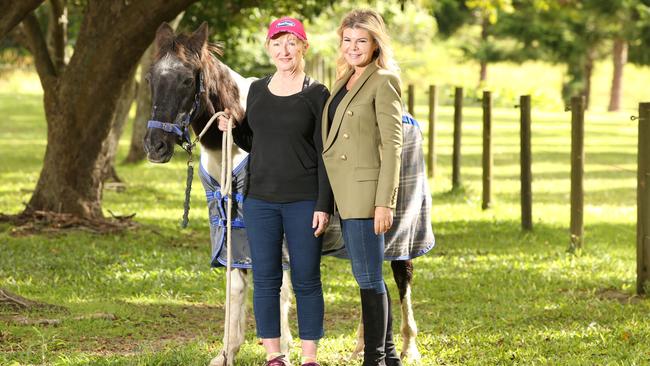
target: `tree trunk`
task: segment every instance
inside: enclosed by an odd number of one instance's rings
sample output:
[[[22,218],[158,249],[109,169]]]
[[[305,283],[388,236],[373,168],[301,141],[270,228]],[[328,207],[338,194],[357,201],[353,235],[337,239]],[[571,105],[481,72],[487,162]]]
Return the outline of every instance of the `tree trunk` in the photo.
[[[582,93],[585,97],[585,110],[589,109],[590,104],[591,86],[591,81],[593,73],[594,65],[594,60],[595,56],[594,55],[595,51],[589,49],[587,56],[586,55],[584,78],[584,88]]]
[[[145,159],[146,155],[144,151],[143,143],[147,128],[147,123],[151,114],[151,92],[149,87],[145,81],[145,77],[149,70],[153,60],[155,48],[153,44],[147,48],[139,63],[140,75],[140,81],[137,86],[135,100],[136,98],[136,115],[133,124],[130,147],[128,154],[124,162],[127,163],[136,163]],[[176,30],[185,12],[181,12],[170,24],[174,30]]]
[[[130,148],[124,163],[136,163],[145,159],[146,155],[144,151],[143,143],[147,128],[147,122],[151,113],[151,94],[150,89],[145,80],[145,77],[153,60],[154,45],[150,45],[140,60],[140,81],[137,86],[137,90],[135,99],[136,105],[136,114],[133,123]]]
[[[486,61],[481,61],[480,64],[480,77],[479,81],[480,85],[484,85],[487,79],[487,66],[488,66]]]
[[[131,78],[141,56],[154,37],[156,29],[162,21],[171,19],[196,0],[143,0],[127,2],[118,1],[88,0],[73,55],[63,73],[57,73],[47,52],[39,52],[35,59],[44,90],[44,106],[47,123],[47,146],[42,170],[26,211],[39,210],[68,213],[88,219],[103,219],[101,204],[102,179],[102,156],[121,93]]]
[[[627,53],[628,45],[626,40],[618,38],[614,41],[613,50],[613,64],[614,68],[610,94],[610,103],[609,101],[608,111],[619,111],[621,106],[622,87],[624,67],[627,61]]]
[[[487,55],[483,54],[480,63],[480,68],[479,85],[484,85],[487,79],[487,68],[488,66]],[[484,47],[487,45],[488,39],[488,34],[489,22],[487,16],[484,15],[482,22],[481,31],[481,42]]]
[[[120,97],[115,110],[111,124],[111,129],[108,137],[104,142],[98,165],[100,171],[102,182],[106,182],[110,180],[118,182],[122,182],[117,173],[115,166],[116,155],[119,145],[119,141],[122,135],[126,123],[128,119],[128,115],[135,96],[136,86],[134,75],[132,75],[129,82],[127,82],[120,93]]]
[[[44,0],[0,0],[0,19],[0,40],[24,19],[26,15],[30,13],[44,2]]]
[[[64,0],[50,0],[50,7],[47,37],[47,46],[55,68],[60,72],[65,67],[65,47],[67,43],[67,17],[68,11]]]

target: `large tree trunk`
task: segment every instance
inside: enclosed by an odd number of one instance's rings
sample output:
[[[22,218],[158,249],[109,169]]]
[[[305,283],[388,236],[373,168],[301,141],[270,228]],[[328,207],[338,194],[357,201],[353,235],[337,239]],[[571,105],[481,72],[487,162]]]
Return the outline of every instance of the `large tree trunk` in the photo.
[[[133,124],[130,147],[125,163],[135,163],[144,160],[146,156],[143,145],[147,127],[147,123],[151,114],[151,92],[149,86],[145,81],[145,77],[148,72],[153,61],[155,48],[153,44],[147,48],[139,63],[140,75],[140,82],[137,86],[136,97],[136,115]],[[181,12],[170,24],[174,30],[176,30],[185,12]]]
[[[619,111],[621,106],[622,87],[624,67],[627,61],[627,52],[628,46],[627,41],[621,38],[617,38],[614,42],[613,49],[613,64],[614,68],[610,94],[610,100],[608,108],[608,111]]]
[[[42,4],[45,0],[0,0],[0,40],[23,20],[25,16]]]
[[[143,52],[153,39],[156,29],[162,21],[171,19],[196,0],[179,0],[175,1],[159,0],[120,1],[88,0],[74,52],[64,72],[57,72],[43,42],[34,42],[36,51],[35,60],[44,90],[44,105],[48,128],[47,137],[48,143],[40,176],[26,211],[37,210],[63,212],[90,219],[103,219],[101,204],[102,177],[100,168],[104,143],[108,136],[121,92],[132,75]]]

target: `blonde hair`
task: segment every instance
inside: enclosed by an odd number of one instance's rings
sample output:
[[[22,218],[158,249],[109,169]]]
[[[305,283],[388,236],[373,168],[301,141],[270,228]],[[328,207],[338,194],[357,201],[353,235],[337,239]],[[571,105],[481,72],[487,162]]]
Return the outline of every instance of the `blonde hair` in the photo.
[[[399,74],[399,68],[394,56],[390,41],[383,18],[378,13],[373,10],[367,9],[358,9],[350,12],[344,17],[337,31],[341,44],[343,36],[343,31],[348,28],[366,30],[370,35],[378,48],[373,55],[373,59],[378,67],[394,72],[395,74]],[[344,74],[353,68],[346,61],[339,48],[339,55],[336,62],[336,80],[340,79]]]
[[[308,47],[308,42],[301,39],[295,35],[289,32],[282,32],[284,33],[279,33],[275,36],[266,40],[265,44],[265,48],[269,51],[269,47],[270,43],[273,39],[277,39],[286,34],[290,36],[293,40],[297,41],[301,48],[301,52],[299,52],[299,56],[300,62],[297,63],[297,68],[291,71],[296,72],[300,72],[304,71],[306,63],[304,57],[307,51]]]

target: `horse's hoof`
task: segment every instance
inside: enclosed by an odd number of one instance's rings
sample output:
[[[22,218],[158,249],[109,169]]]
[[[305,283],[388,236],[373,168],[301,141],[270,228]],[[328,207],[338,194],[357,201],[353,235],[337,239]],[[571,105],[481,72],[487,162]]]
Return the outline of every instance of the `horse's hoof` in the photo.
[[[281,341],[280,350],[283,354],[287,355],[291,353],[290,352],[292,347],[292,339],[287,339],[289,340]]]
[[[400,356],[401,360],[405,362],[406,363],[418,363],[421,359],[421,355],[417,348],[414,347],[414,348],[406,350],[407,351],[402,352]]]
[[[221,354],[211,360],[209,364],[209,366],[230,366],[226,364],[225,358],[223,354]]]
[[[361,357],[363,353],[361,352],[355,351],[350,355],[349,359],[352,360],[354,360],[359,358]]]

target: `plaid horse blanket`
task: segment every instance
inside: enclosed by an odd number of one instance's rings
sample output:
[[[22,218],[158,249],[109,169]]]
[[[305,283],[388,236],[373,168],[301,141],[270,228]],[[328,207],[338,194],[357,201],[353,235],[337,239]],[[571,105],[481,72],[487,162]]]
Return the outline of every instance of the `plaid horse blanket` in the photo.
[[[435,246],[435,239],[431,225],[431,196],[427,179],[422,145],[423,139],[419,124],[410,114],[406,113],[402,116],[403,142],[400,170],[400,178],[397,202],[393,225],[385,235],[385,244],[384,259],[390,261],[411,259],[425,254]],[[348,258],[344,245],[342,248],[331,247],[326,254],[341,258]],[[340,223],[338,219],[333,219],[328,229],[340,235]],[[329,240],[326,235],[325,240]]]
[[[385,234],[385,260],[407,260],[423,255],[434,247],[435,240],[431,225],[431,197],[427,180],[422,147],[422,134],[418,122],[406,113],[403,117],[403,144],[399,190],[393,227]],[[212,250],[211,265],[217,267],[226,265],[226,217],[227,197],[221,195],[219,183],[200,165],[199,175],[205,190],[208,207]],[[248,156],[232,171],[233,181],[232,244],[233,268],[252,268],[252,261],[244,223],[242,203],[244,199],[245,178],[247,174]],[[341,232],[339,216],[335,214],[332,218],[323,239],[323,255],[329,255],[341,258],[348,258]],[[288,256],[285,241],[283,250],[285,267],[288,267]]]

